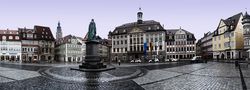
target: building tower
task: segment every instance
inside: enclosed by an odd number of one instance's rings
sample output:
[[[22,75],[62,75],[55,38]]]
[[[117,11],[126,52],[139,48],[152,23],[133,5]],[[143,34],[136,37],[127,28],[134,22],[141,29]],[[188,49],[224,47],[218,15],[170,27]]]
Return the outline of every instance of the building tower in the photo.
[[[244,31],[247,32],[247,30],[250,35],[249,31],[250,33],[249,28],[250,30],[250,15],[246,12],[244,16],[243,17],[242,22]]]
[[[139,8],[139,12],[137,14],[137,22],[138,24],[142,24],[143,20],[142,19],[143,12],[142,14],[141,8]]]
[[[62,38],[62,30],[60,24],[60,22],[58,22],[57,30],[56,35],[56,40],[59,40],[57,39]]]
[[[250,50],[250,41],[249,43],[250,37],[250,15],[246,12],[244,16],[243,17],[242,22],[244,33],[243,31],[244,39],[244,49],[246,52],[246,54],[245,54],[247,58],[250,58],[250,52],[249,54]]]

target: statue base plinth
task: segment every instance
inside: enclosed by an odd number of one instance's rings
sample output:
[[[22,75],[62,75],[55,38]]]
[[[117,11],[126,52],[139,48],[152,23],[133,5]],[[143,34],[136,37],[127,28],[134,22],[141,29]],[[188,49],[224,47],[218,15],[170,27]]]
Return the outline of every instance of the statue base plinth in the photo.
[[[93,65],[95,66],[90,66],[90,67],[86,64],[87,65],[85,68],[85,65],[80,65],[79,68],[71,68],[71,70],[74,70],[84,72],[101,72],[106,71],[113,70],[116,68],[113,66],[107,66],[108,65],[98,66]],[[101,67],[103,68],[95,68],[97,67]],[[106,66],[105,67],[104,67],[102,66]]]
[[[102,63],[90,64],[92,63],[81,63],[83,64],[78,67],[80,68],[93,69],[107,68],[107,65],[105,65]]]
[[[115,69],[115,67],[111,66],[107,67],[107,65],[104,65],[101,61],[101,59],[99,55],[99,42],[94,40],[95,41],[88,41],[84,44],[86,44],[86,53],[85,62],[81,64],[83,65],[79,65],[79,68],[72,68],[72,70],[76,70],[86,72],[98,72],[110,70]]]

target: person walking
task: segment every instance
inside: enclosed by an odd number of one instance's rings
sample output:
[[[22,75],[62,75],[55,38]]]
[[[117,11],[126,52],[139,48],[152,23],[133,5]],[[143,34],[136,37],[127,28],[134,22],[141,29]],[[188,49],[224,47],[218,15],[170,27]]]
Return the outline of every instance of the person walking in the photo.
[[[121,62],[119,58],[118,63],[120,67]]]

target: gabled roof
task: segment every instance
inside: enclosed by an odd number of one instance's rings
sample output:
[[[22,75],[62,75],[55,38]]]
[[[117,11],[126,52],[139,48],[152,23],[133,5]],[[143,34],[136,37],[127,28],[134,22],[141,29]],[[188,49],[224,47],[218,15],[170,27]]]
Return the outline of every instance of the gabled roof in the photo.
[[[68,35],[62,38],[59,38],[56,42],[56,44],[57,46],[63,44],[68,43],[72,43],[70,39],[77,39],[78,43],[76,44],[82,45],[81,40],[82,42],[83,40],[83,38],[72,35]],[[81,41],[79,41],[80,39]]]
[[[138,24],[138,22],[127,23],[117,27],[115,28],[125,28],[138,26],[149,25],[153,25],[160,24],[160,23],[153,20],[146,20],[148,21],[143,21],[142,24]]]
[[[46,40],[51,41],[55,41],[55,39],[49,27],[44,26],[40,26],[36,25],[35,24],[34,29],[37,34],[37,38],[40,40]],[[47,39],[46,37],[47,35]]]
[[[12,30],[6,29],[8,30],[0,30],[0,34],[9,34],[18,35],[18,30]]]
[[[2,35],[3,36],[5,36],[5,40],[8,41],[18,41],[22,40],[18,37],[19,35],[19,34],[18,30],[12,30],[6,29],[8,30],[0,30],[0,41],[4,40],[3,39]],[[8,36],[12,36],[12,40],[10,37]]]
[[[244,15],[241,13],[239,13],[235,15],[230,17],[225,20],[224,21],[226,25],[232,25],[236,26],[240,20],[240,17]]]
[[[148,21],[143,21],[142,24],[138,24],[137,22],[127,23],[117,27],[115,29],[112,33],[109,34],[113,35],[120,34],[125,34],[129,33],[135,28],[136,28],[140,31],[146,32],[159,31],[165,31],[163,27],[162,27],[160,23],[153,20],[146,20]]]
[[[238,13],[238,14],[232,16],[224,20],[225,19],[221,19],[221,21],[222,21],[228,26],[232,25],[233,26],[235,27],[231,30],[234,30],[236,27],[239,21],[241,21],[240,18],[240,17],[244,15],[242,13]],[[218,30],[220,25],[218,25],[217,30]]]
[[[194,34],[184,29],[166,29],[166,34],[174,34],[178,31],[181,30],[185,32],[187,34]]]
[[[227,28],[229,29],[225,31],[227,32],[230,31],[234,31],[237,26],[237,25],[241,20],[240,21],[241,16],[243,16],[242,12],[240,13],[239,13],[228,18],[224,20],[225,19],[221,19],[220,22],[222,21],[227,25],[225,26],[229,26],[227,27],[231,26],[234,28],[229,27],[231,28]],[[213,37],[214,36],[218,35],[218,29],[220,28],[220,24],[219,22],[219,26],[218,24],[216,31],[215,29]]]

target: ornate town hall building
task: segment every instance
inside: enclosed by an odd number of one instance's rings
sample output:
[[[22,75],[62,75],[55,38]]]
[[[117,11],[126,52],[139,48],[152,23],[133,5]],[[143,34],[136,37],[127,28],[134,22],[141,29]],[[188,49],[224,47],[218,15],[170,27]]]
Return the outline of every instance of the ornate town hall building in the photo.
[[[143,15],[140,8],[140,10],[137,14],[137,22],[127,23],[120,26],[116,27],[114,31],[109,33],[109,37],[112,39],[111,58],[114,61],[120,60],[123,62],[128,62],[131,60],[139,59],[143,61],[147,61],[149,59],[153,58],[157,58],[161,59],[165,58],[165,31],[164,29],[159,22],[152,20],[143,21],[142,17]]]

